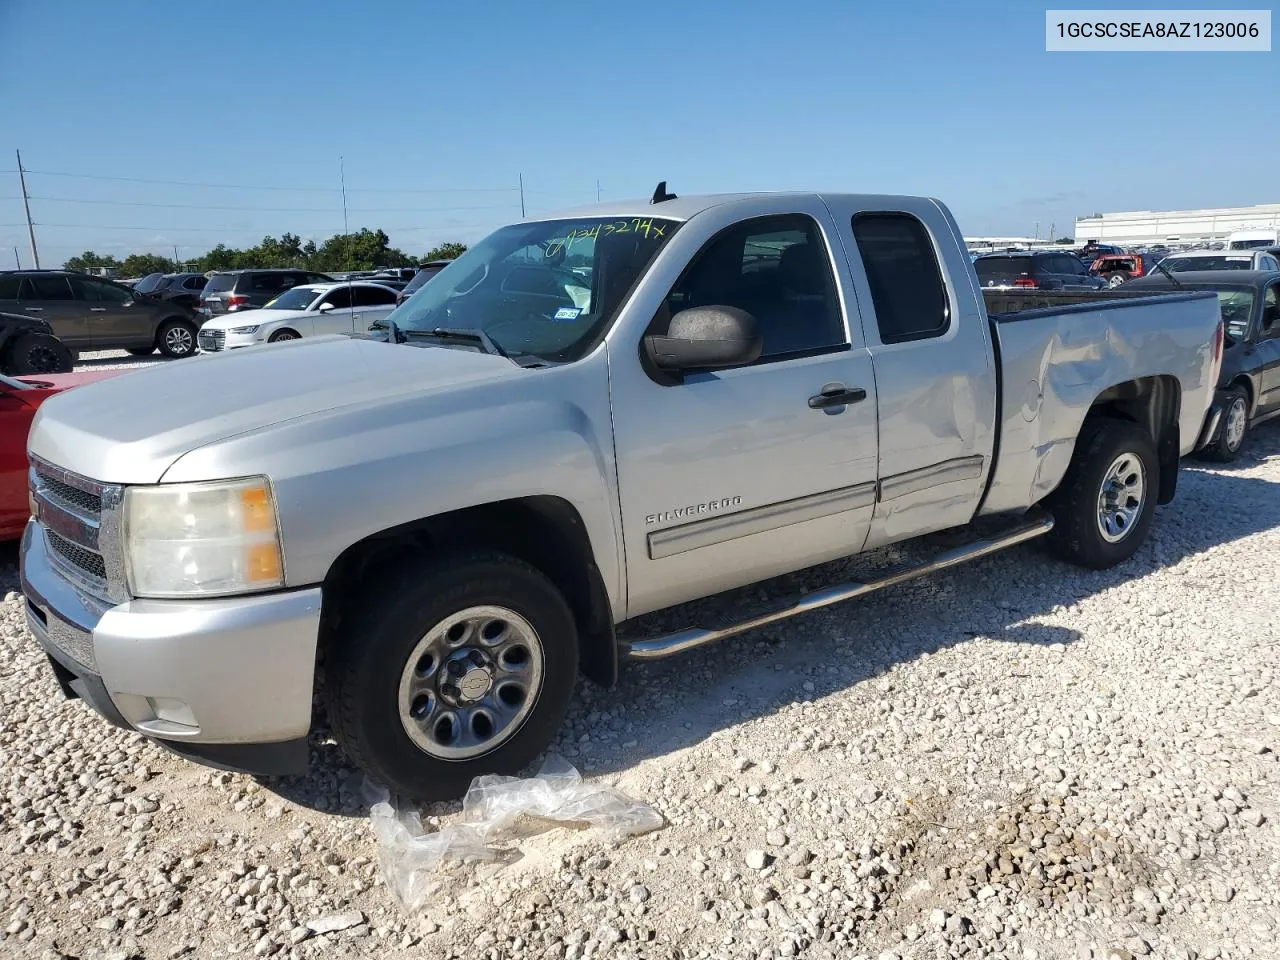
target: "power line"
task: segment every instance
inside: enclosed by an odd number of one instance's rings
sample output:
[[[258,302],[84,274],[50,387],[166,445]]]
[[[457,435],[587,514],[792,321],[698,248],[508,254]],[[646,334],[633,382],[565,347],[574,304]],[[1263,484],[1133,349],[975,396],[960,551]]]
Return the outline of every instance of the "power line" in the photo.
[[[258,206],[189,204],[140,201],[56,197],[31,195],[30,199],[46,202],[162,208],[171,209],[208,210],[243,212],[306,213],[333,213],[333,207],[308,208],[288,207],[281,208]],[[408,208],[401,206],[386,208],[351,208],[351,212],[368,213],[439,213],[499,209],[511,209],[511,203],[441,208]],[[6,196],[0,199],[21,199]]]
[[[205,188],[323,193],[339,193],[338,189],[333,187],[302,187],[290,185],[258,185],[217,183],[73,173],[54,171],[40,171],[27,169],[27,173],[33,175],[103,181]],[[498,187],[472,188],[462,187],[440,188],[348,188],[349,192],[434,194],[439,193],[518,193],[519,187]]]

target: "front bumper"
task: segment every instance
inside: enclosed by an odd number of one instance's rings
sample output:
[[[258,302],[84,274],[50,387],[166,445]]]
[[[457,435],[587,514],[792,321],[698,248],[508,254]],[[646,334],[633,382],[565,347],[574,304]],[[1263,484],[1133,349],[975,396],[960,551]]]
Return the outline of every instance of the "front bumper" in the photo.
[[[310,725],[321,599],[319,588],[241,597],[199,600],[131,600],[113,607],[85,594],[56,572],[49,560],[43,529],[33,520],[24,533],[21,557],[21,578],[30,629],[50,659],[64,694],[82,699],[112,723],[141,732],[181,754],[204,763],[261,774],[299,773],[307,764],[306,738]]]

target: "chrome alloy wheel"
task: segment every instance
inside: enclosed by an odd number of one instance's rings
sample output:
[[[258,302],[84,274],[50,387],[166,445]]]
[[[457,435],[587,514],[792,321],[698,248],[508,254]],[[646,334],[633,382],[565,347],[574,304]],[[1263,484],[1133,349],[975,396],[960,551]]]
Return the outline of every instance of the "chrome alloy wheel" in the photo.
[[[172,354],[180,356],[192,352],[194,345],[193,337],[190,330],[184,326],[176,325],[165,332],[165,345]]]
[[[474,606],[457,612],[433,626],[412,651],[402,671],[398,695],[398,711],[404,731],[420,750],[435,758],[456,761],[468,760],[493,750],[517,732],[535,706],[543,684],[544,654],[538,634],[527,620],[510,609],[496,606]]]
[[[1225,442],[1229,451],[1233,452],[1237,450],[1243,441],[1247,422],[1246,404],[1244,398],[1237,396],[1229,407],[1224,428],[1225,432]]]
[[[1145,469],[1140,458],[1131,453],[1123,453],[1114,460],[1104,476],[1098,498],[1098,523],[1099,533],[1106,542],[1115,543],[1124,539],[1137,523],[1145,504],[1146,488]]]

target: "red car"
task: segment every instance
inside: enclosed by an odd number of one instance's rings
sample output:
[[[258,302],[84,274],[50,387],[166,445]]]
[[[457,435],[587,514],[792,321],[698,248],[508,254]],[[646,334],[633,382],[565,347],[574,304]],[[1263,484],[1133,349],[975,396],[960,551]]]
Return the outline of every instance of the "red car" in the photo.
[[[89,372],[54,374],[39,374],[18,378],[0,375],[0,540],[12,540],[20,537],[30,515],[27,485],[28,461],[26,452],[29,429],[36,411],[45,400],[70,388],[125,373],[127,369],[110,369]]]

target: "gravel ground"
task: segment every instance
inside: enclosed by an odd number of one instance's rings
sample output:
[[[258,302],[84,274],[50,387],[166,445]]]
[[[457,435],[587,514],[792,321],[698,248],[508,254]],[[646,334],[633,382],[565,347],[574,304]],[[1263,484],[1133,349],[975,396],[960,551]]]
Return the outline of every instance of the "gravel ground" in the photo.
[[[581,686],[556,750],[587,773],[657,807],[668,826],[610,848],[587,832],[553,830],[522,842],[519,862],[462,872],[456,886],[413,917],[401,914],[381,881],[360,781],[319,728],[310,776],[266,782],[191,765],[63,700],[23,624],[20,597],[9,592],[0,613],[0,956],[147,958],[250,956],[649,958],[1174,958],[1275,958],[1280,911],[1280,700],[1276,674],[1280,563],[1280,430],[1264,427],[1241,462],[1224,470],[1186,469],[1176,502],[1160,510],[1151,540],[1123,569],[1093,573],[1060,566],[1030,546],[661,664],[630,668],[614,692]],[[904,554],[890,551],[696,605],[677,616],[710,618],[813,581],[896,561]],[[459,808],[444,803],[425,810],[430,826],[450,822]],[[12,591],[17,577],[5,566],[0,579]],[[675,624],[671,614],[640,627]]]

